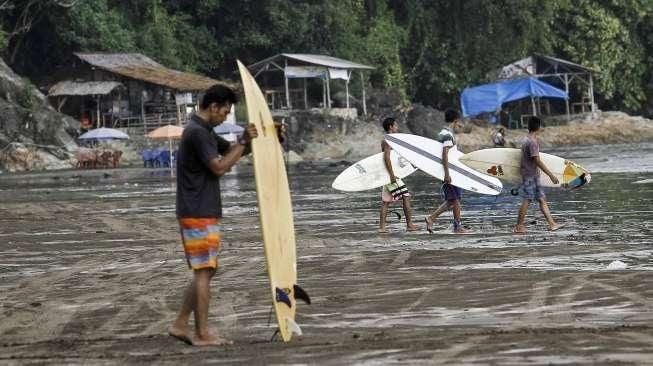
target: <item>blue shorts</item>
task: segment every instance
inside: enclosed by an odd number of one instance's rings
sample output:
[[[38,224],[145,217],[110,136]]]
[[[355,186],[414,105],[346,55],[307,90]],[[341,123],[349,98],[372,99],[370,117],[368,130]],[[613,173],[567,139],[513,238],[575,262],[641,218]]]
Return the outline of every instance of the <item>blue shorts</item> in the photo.
[[[545,194],[542,188],[539,184],[539,177],[525,177],[522,184],[520,188],[520,195],[523,199],[528,200],[537,200],[546,198]]]
[[[462,189],[453,185],[445,183],[444,183],[441,188],[442,195],[443,195],[445,200],[447,201],[460,200],[462,196]]]

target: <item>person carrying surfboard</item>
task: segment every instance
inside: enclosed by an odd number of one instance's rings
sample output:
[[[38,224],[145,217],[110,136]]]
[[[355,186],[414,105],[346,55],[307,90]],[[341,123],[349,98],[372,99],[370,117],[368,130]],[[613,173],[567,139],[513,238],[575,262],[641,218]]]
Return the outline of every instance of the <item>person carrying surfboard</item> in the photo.
[[[392,166],[390,155],[392,149],[386,141],[382,139],[382,150],[384,154],[384,160],[385,166],[391,178],[391,183],[383,186],[382,193],[382,203],[380,211],[380,218],[379,233],[387,233],[386,224],[386,219],[390,203],[402,200],[404,215],[406,219],[407,231],[414,231],[419,230],[419,227],[412,223],[412,219],[410,194],[406,186],[403,181],[395,176]],[[389,117],[384,119],[382,123],[385,133],[399,133],[399,128],[398,124],[394,118]]]
[[[237,101],[237,96],[232,89],[224,85],[216,84],[205,91],[200,103],[199,111],[191,117],[190,122],[184,129],[178,151],[177,172],[176,216],[178,217],[185,255],[189,268],[193,270],[193,279],[185,291],[182,304],[176,319],[168,329],[170,335],[190,344],[198,346],[217,345],[228,343],[225,339],[209,332],[208,319],[210,292],[210,282],[217,268],[217,253],[220,246],[220,221],[222,214],[219,180],[243,155],[250,152],[250,141],[258,136],[255,124],[249,124],[236,143],[232,144],[214,133],[212,128],[224,122],[232,107]],[[188,323],[191,312],[194,313],[195,331],[190,330]]]
[[[530,116],[528,122],[528,135],[524,138],[521,149],[522,155],[520,166],[520,172],[522,179],[522,184],[520,188],[520,193],[522,198],[522,202],[518,212],[518,216],[517,223],[513,231],[518,234],[522,234],[526,232],[524,224],[525,218],[531,201],[538,201],[542,212],[548,223],[549,230],[554,231],[564,226],[556,223],[550,213],[546,197],[542,188],[539,183],[540,170],[549,176],[553,184],[558,184],[558,179],[547,167],[542,161],[539,156],[539,142],[537,137],[541,130],[542,121],[536,116]]]
[[[442,164],[444,172],[444,176],[441,191],[445,201],[431,214],[425,218],[426,225],[426,229],[429,233],[433,233],[431,228],[438,216],[450,209],[453,211],[453,229],[454,233],[465,233],[468,231],[462,226],[461,217],[461,207],[462,189],[451,184],[451,178],[449,173],[448,158],[448,151],[456,145],[456,141],[454,131],[461,126],[459,111],[452,109],[445,110],[445,122],[449,125],[442,128],[435,139],[442,144]]]

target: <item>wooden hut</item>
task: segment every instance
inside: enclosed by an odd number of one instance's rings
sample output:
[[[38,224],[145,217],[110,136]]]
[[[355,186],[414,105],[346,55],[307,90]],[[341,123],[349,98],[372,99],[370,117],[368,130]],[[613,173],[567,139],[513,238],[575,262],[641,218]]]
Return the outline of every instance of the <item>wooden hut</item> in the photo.
[[[201,75],[169,69],[142,54],[132,53],[75,53],[74,61],[65,71],[66,79],[55,84],[49,90],[48,95],[58,110],[86,122],[92,127],[102,126],[119,128],[142,129],[142,133],[146,133],[160,126],[168,124],[184,124],[188,116],[196,107],[198,93],[219,82]]]
[[[336,80],[341,80],[345,88],[345,102],[341,109],[345,112],[350,109],[350,102],[349,83],[353,79],[355,71],[359,73],[362,85],[362,95],[361,95],[363,114],[366,114],[365,87],[364,71],[374,70],[374,67],[325,55],[282,53],[247,66],[257,79],[263,79],[259,83],[262,87],[272,111],[279,110],[306,109],[313,107],[328,110],[334,109],[332,105],[331,84]],[[322,91],[321,98],[311,98],[307,81],[311,79],[320,81]],[[320,101],[316,104],[311,106],[311,99]],[[355,108],[352,114],[356,114]]]

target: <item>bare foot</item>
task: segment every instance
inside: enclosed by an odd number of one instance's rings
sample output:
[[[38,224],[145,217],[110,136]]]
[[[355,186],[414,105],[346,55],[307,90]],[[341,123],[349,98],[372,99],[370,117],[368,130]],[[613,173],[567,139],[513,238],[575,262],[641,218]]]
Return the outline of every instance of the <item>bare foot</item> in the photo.
[[[420,229],[419,226],[416,225],[411,223],[410,225],[407,225],[407,231],[409,232],[416,231]]]
[[[175,325],[171,325],[168,329],[168,333],[169,335],[178,339],[190,345],[192,345],[192,334],[188,328],[186,327],[179,327]]]
[[[523,226],[516,226],[513,231],[513,233],[518,234],[525,234],[526,232],[525,227]]]
[[[454,230],[454,233],[459,234],[464,234],[469,232],[470,231],[462,227],[458,227],[460,228]]]
[[[429,219],[428,217],[425,217],[426,229],[429,234],[432,234],[433,232],[431,228],[432,224],[433,224]]]
[[[554,223],[553,225],[549,226],[549,231],[555,231],[565,226],[567,224],[560,224]]]
[[[224,338],[211,334],[203,336],[195,335],[192,340],[192,346],[212,346],[229,345],[233,344],[233,342]]]
[[[384,234],[382,233],[388,233],[388,230],[384,228],[379,228],[378,233]]]

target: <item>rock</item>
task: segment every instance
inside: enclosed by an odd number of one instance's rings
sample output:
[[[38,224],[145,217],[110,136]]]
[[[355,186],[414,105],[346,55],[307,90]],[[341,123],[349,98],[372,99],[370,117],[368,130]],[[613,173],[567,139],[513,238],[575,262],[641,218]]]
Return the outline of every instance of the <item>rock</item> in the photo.
[[[411,133],[433,139],[445,125],[444,116],[443,112],[430,107],[427,107],[420,104],[413,104],[411,109],[406,116],[406,124]]]
[[[0,168],[10,171],[53,169],[70,166],[68,161],[70,154],[77,146],[72,137],[67,133],[66,129],[74,130],[79,128],[79,122],[54,110],[49,104],[46,97],[33,86],[17,75],[0,59],[0,109],[2,113],[0,121]],[[5,162],[12,166],[4,166]]]

